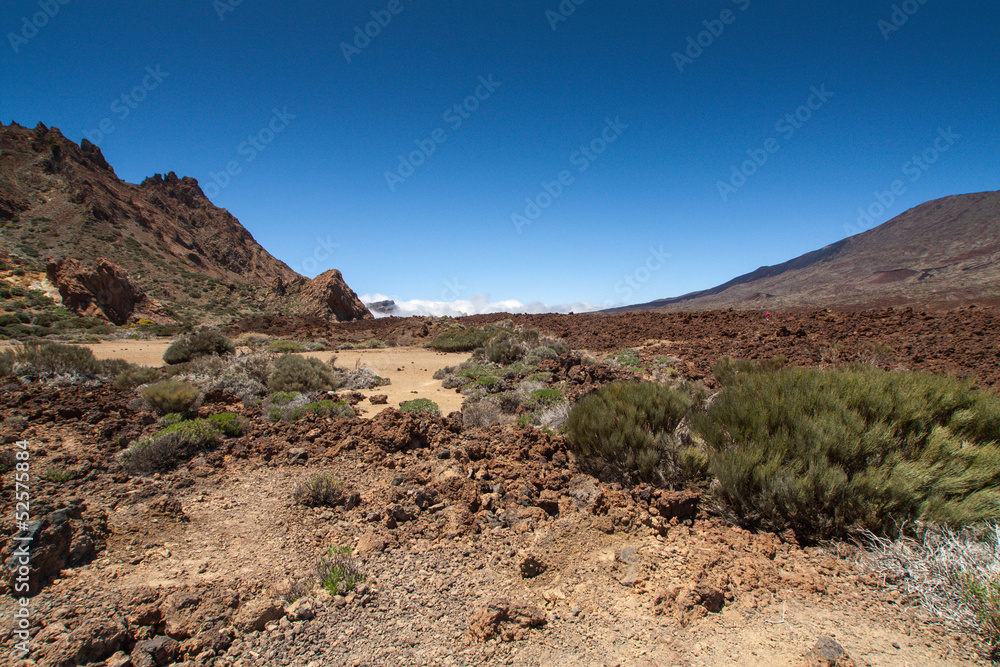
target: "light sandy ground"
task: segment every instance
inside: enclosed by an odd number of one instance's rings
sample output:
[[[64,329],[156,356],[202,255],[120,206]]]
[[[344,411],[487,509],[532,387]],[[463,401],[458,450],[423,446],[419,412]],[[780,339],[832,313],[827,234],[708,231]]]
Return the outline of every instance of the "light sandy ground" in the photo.
[[[373,416],[388,407],[399,407],[399,403],[417,398],[427,398],[438,404],[443,416],[460,409],[464,396],[453,389],[443,389],[440,381],[433,378],[434,372],[443,367],[458,365],[469,358],[469,353],[442,353],[421,347],[398,347],[381,349],[315,352],[304,354],[327,361],[336,355],[338,367],[347,368],[370,366],[379,376],[391,379],[390,385],[362,391],[364,395],[383,394],[388,396],[388,404],[372,406],[366,400],[357,406],[369,412],[365,416]],[[172,341],[119,340],[86,345],[99,359],[116,358],[123,359],[132,363],[154,366],[163,366],[163,354]]]
[[[131,363],[155,367],[164,366],[163,355],[173,340],[116,340],[84,345],[92,350],[97,359],[122,359]]]
[[[399,402],[426,397],[439,405],[443,416],[460,409],[465,396],[452,389],[443,388],[440,381],[433,378],[434,372],[443,367],[458,365],[469,358],[469,353],[443,353],[420,347],[396,347],[383,349],[304,353],[326,361],[333,356],[337,356],[336,366],[343,368],[369,366],[380,376],[392,380],[390,385],[362,391],[364,395],[383,394],[388,396],[388,405],[372,406],[366,401],[357,406],[370,411],[366,416],[372,416],[388,407],[399,407]]]

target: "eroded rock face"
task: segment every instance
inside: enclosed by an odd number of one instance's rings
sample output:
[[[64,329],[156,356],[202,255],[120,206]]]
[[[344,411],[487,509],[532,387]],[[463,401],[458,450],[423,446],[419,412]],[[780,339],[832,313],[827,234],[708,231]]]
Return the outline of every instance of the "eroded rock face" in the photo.
[[[173,321],[158,301],[146,295],[132,281],[126,271],[103,258],[99,259],[93,268],[86,267],[77,260],[69,258],[48,262],[46,271],[48,279],[58,288],[65,308],[83,316],[104,318],[116,325],[128,324],[142,318],[161,323]]]
[[[319,317],[331,321],[348,321],[373,319],[372,315],[355,293],[345,282],[340,271],[332,268],[312,280],[304,287],[299,296],[299,310],[302,314]]]

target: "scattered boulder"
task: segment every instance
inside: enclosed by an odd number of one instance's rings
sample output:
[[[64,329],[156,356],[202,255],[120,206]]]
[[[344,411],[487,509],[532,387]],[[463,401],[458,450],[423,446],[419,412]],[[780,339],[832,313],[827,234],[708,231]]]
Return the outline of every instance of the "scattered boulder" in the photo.
[[[538,557],[533,554],[527,554],[521,561],[519,565],[519,569],[522,577],[527,578],[533,578],[543,573],[548,567]]]
[[[843,647],[834,639],[828,636],[823,636],[818,639],[814,647],[805,655],[802,663],[804,667],[856,667],[856,664]]]
[[[369,397],[369,402],[373,405],[384,405],[388,404],[388,396],[383,394],[376,394]]]
[[[540,627],[546,624],[547,620],[543,611],[537,607],[532,605],[512,603],[506,600],[495,600],[475,613],[470,622],[468,633],[471,638],[478,641],[485,641],[497,637],[502,641],[512,641],[526,639],[529,629]]]
[[[137,642],[132,652],[131,656],[133,667],[158,667],[173,663],[179,654],[180,644],[175,640],[166,636],[158,636],[150,639]]]
[[[284,617],[285,613],[284,607],[278,602],[269,598],[251,600],[239,608],[233,620],[233,625],[240,631],[245,633],[264,630],[267,623]]]

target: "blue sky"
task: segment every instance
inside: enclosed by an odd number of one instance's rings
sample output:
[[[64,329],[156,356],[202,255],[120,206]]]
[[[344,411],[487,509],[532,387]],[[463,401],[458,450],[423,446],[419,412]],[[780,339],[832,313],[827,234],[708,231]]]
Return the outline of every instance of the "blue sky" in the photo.
[[[491,309],[574,309],[642,302],[710,287],[763,265],[779,263],[886,220],[924,201],[952,194],[1000,189],[1000,6],[994,3],[930,0],[817,3],[734,0],[612,3],[595,0],[476,2],[401,0],[278,3],[264,0],[156,0],[140,3],[75,0],[7,0],[0,9],[0,118],[31,126],[41,120],[78,142],[86,136],[99,145],[119,176],[130,183],[166,171],[197,178],[214,203],[231,211],[272,254],[307,276],[338,267],[358,294],[407,301],[411,312]]]

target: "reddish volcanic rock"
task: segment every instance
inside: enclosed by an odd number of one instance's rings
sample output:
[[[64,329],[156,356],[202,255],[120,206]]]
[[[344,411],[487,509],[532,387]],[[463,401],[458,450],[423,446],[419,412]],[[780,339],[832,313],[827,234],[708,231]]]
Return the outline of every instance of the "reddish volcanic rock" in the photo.
[[[71,258],[47,263],[47,277],[59,290],[64,307],[80,315],[104,318],[117,325],[127,324],[142,318],[161,323],[173,320],[159,302],[143,293],[131,280],[127,272],[105,259],[98,259],[96,266],[91,269],[85,267],[78,261]]]
[[[360,300],[355,292],[348,287],[339,270],[333,269],[321,274],[308,283],[302,290],[299,296],[299,310],[304,314],[319,317],[327,320],[346,321],[373,319],[372,315]]]

